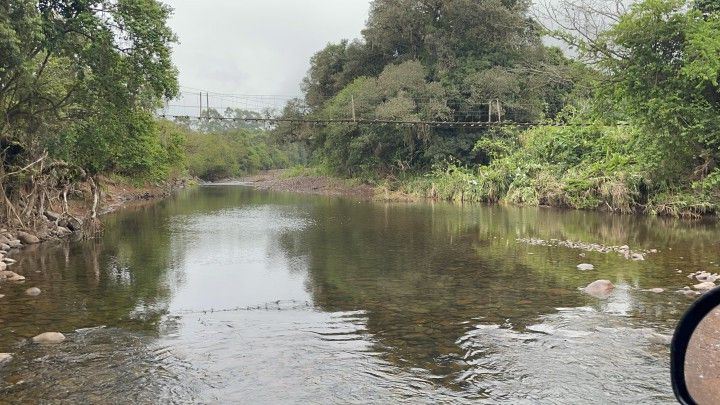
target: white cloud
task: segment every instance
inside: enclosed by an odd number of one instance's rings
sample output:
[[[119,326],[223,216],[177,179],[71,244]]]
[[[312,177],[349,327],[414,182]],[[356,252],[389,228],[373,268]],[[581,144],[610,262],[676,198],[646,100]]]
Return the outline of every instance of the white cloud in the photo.
[[[309,66],[309,58],[329,42],[336,42],[344,38],[358,38],[368,16],[369,0],[165,0],[175,11],[169,23],[181,42],[175,46],[173,58],[180,72],[180,84],[184,86],[225,93],[298,95],[300,91],[299,85]]]

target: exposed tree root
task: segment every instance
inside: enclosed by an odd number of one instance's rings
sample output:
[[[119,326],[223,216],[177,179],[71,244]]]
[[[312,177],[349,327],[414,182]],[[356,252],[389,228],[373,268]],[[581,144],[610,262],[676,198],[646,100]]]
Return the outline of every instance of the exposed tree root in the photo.
[[[29,231],[40,235],[48,232],[48,222],[56,228],[61,226],[76,232],[82,232],[83,237],[93,237],[102,231],[102,225],[98,217],[98,210],[100,202],[100,191],[97,179],[80,167],[63,161],[51,160],[46,151],[31,163],[18,168],[10,168],[4,152],[0,157],[0,200],[2,204],[0,211],[0,224],[7,227]],[[90,201],[89,214],[82,221],[70,213],[68,198],[72,195],[80,195],[82,199]],[[87,196],[83,191],[83,184],[89,186],[91,196]]]

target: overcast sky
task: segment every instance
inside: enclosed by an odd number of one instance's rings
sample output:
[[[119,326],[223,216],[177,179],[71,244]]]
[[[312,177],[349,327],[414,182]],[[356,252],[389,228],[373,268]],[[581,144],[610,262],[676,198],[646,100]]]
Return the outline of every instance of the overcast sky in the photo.
[[[309,66],[309,58],[329,42],[338,42],[341,38],[358,38],[368,16],[369,0],[163,0],[175,10],[169,24],[178,36],[180,43],[175,45],[173,58],[178,69],[181,86],[223,93],[247,94],[300,95],[299,85]]]

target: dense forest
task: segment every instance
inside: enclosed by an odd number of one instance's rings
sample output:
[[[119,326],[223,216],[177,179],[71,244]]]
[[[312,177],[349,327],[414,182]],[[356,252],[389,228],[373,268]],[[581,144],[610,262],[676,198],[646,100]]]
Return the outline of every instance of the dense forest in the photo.
[[[349,112],[373,119],[400,121],[498,121],[540,124],[479,128],[436,128],[417,125],[388,125],[382,126],[335,124],[319,129],[287,124],[276,129],[278,137],[289,142],[303,142],[312,153],[315,164],[336,174],[376,181],[390,187],[438,198],[541,205],[692,216],[716,212],[720,188],[720,86],[720,7],[712,0],[646,0],[632,3],[597,0],[540,4],[513,0],[374,0],[362,39],[329,44],[314,55],[303,87],[305,98],[288,104],[284,112],[285,117],[347,118]],[[546,45],[550,36],[562,41],[565,51]]]

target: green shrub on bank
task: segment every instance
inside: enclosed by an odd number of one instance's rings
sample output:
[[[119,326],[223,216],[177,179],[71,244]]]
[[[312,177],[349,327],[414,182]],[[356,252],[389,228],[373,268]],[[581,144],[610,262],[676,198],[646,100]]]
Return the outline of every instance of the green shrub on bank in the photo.
[[[645,212],[650,214],[694,217],[718,212],[716,202],[720,196],[720,170],[690,185],[670,185],[664,181],[663,162],[658,160],[652,145],[643,144],[640,140],[645,138],[638,129],[630,126],[596,126],[541,126],[524,131],[507,130],[479,140],[475,149],[488,163],[472,167],[451,163],[434,167],[430,173],[407,180],[403,186],[405,191],[431,198],[457,201],[504,202],[520,205],[542,205],[583,209],[598,209],[624,213]]]
[[[287,167],[290,162],[288,153],[271,143],[266,132],[260,130],[246,129],[239,129],[221,133],[211,133],[193,132],[186,136],[186,147],[188,171],[190,175],[198,177],[204,180],[213,181],[242,175],[268,169]]]
[[[185,133],[178,127],[168,122],[158,121],[147,111],[127,111],[121,117],[93,116],[69,126],[56,137],[48,141],[47,147],[53,157],[82,167],[94,174],[115,174],[140,181],[150,180],[154,181],[180,175],[185,169]]]

